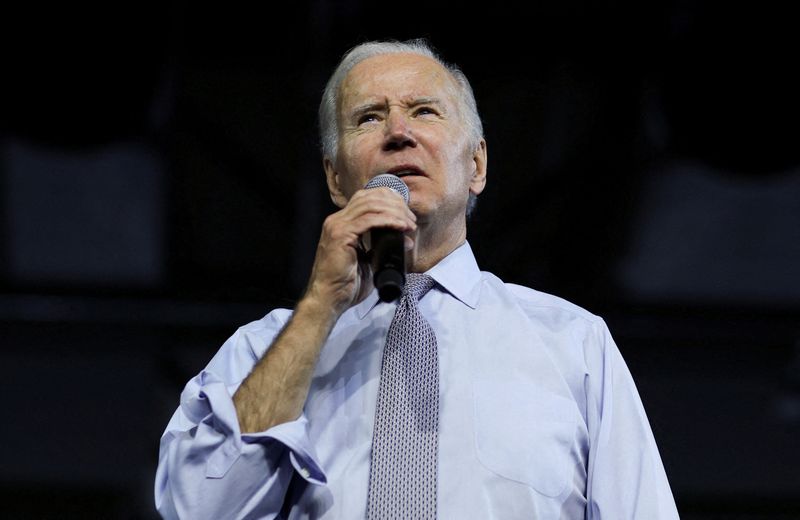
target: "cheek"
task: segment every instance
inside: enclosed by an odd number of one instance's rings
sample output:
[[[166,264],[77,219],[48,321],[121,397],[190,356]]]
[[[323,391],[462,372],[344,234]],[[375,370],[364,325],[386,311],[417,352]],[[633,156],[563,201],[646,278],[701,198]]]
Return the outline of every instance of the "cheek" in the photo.
[[[456,146],[451,147],[451,152],[447,159],[450,166],[459,179],[467,183],[472,177],[475,167],[473,156],[473,152],[468,143],[464,140]]]
[[[347,196],[349,198],[367,182],[366,173],[368,170],[366,163],[362,157],[345,152],[345,154],[340,156],[339,166],[338,170],[340,175],[339,179],[340,187]]]
[[[475,165],[472,152],[467,148],[458,153],[452,155],[451,172],[454,177],[451,186],[451,190],[465,195],[469,191],[476,166]]]
[[[340,150],[340,155],[347,164],[349,166],[357,165],[364,162],[367,159],[369,150],[374,149],[374,139],[370,133],[363,133],[362,134],[349,136],[341,145]]]

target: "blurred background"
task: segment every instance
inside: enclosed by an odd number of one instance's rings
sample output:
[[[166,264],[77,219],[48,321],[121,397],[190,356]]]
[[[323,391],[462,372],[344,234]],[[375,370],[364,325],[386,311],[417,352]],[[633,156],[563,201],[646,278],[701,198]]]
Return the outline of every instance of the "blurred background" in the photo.
[[[523,7],[430,2],[415,4],[315,0],[281,3],[151,1],[5,8],[0,180],[0,394],[5,412],[0,433],[0,511],[4,518],[69,519],[154,519],[152,489],[160,436],[185,384],[240,325],[259,318],[275,307],[291,307],[303,290],[322,220],[331,211],[317,147],[316,110],[325,81],[343,52],[365,39],[427,37],[446,59],[459,64],[473,83],[489,146],[489,181],[468,230],[480,266],[504,279],[567,298],[605,318],[634,375],[651,422],[683,519],[800,519],[800,149],[796,16],[770,3],[740,4],[677,0],[642,3],[566,1],[533,3]]]

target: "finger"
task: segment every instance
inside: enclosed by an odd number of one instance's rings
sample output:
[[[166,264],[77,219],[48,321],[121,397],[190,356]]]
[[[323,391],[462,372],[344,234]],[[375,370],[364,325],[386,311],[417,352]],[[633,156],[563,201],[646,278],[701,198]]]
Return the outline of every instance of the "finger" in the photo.
[[[396,227],[404,231],[408,229],[412,230],[416,229],[416,217],[405,206],[387,205],[381,200],[370,199],[368,200],[357,201],[343,209],[339,217],[343,221],[350,221],[355,222],[367,215],[374,215],[386,219],[386,225],[390,227]],[[395,222],[401,223],[399,226]]]
[[[361,214],[343,223],[342,232],[347,235],[352,234],[354,243],[357,244],[359,237],[368,231],[375,228],[387,228],[394,229],[401,232],[413,232],[416,228],[416,223],[410,222],[406,217],[384,213],[368,213]]]
[[[416,216],[410,209],[401,195],[394,191],[388,188],[377,188],[368,190],[360,190],[353,195],[347,205],[355,208],[359,208],[366,205],[375,210],[385,207],[386,210],[390,210],[395,209],[403,212],[411,220],[416,221]]]

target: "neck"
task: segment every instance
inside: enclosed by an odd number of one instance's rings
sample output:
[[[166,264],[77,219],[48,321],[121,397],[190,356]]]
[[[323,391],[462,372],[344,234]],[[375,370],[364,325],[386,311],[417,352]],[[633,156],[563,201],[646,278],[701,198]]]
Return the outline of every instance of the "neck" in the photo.
[[[466,238],[466,219],[459,221],[458,226],[451,226],[445,229],[438,229],[434,226],[424,224],[419,227],[415,243],[415,247],[407,261],[408,271],[420,273],[427,271],[465,242]]]

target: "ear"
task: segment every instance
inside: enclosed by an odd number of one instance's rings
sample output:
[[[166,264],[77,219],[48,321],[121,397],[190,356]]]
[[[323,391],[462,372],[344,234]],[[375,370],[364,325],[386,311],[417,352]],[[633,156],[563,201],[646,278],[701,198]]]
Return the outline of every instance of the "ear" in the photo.
[[[323,160],[323,166],[325,171],[327,184],[329,189],[329,193],[332,201],[337,207],[342,208],[347,204],[347,197],[343,194],[339,180],[339,175],[332,161],[327,156]]]
[[[475,167],[472,177],[470,180],[470,192],[478,196],[483,190],[486,184],[487,166],[487,147],[485,139],[482,138],[480,141],[473,154],[473,159]]]

